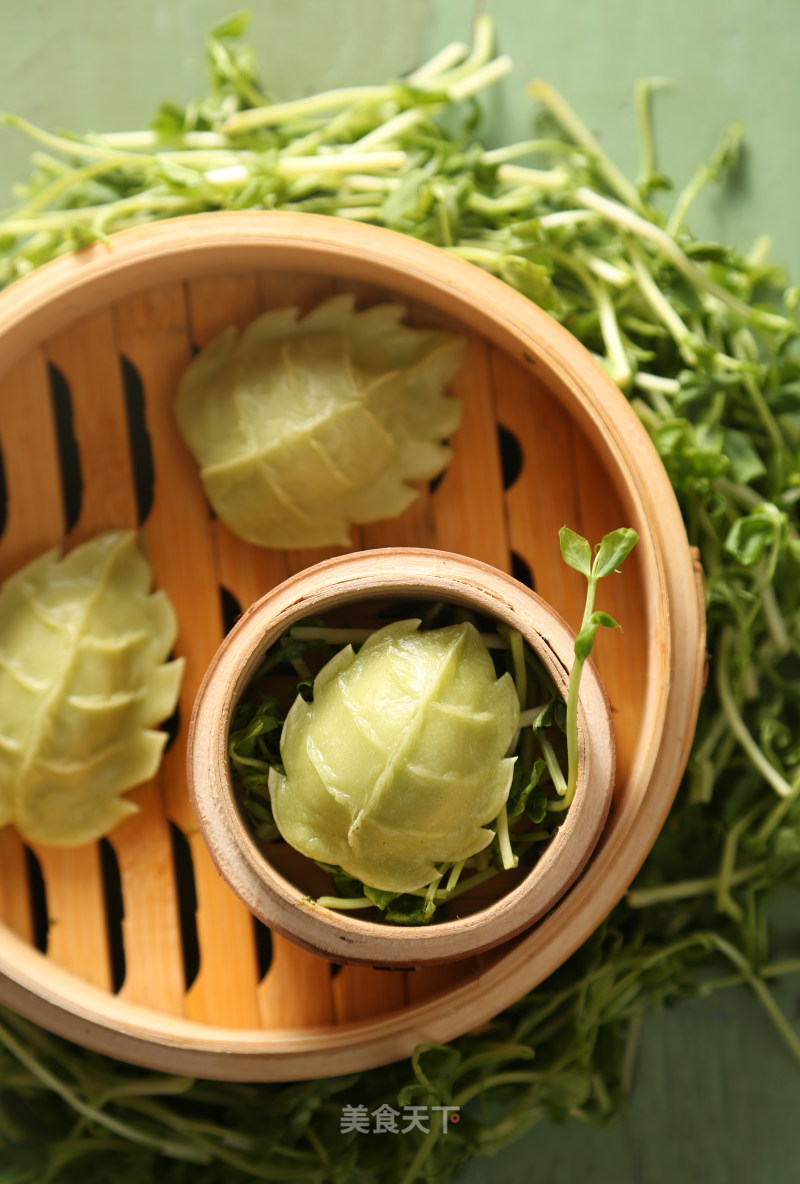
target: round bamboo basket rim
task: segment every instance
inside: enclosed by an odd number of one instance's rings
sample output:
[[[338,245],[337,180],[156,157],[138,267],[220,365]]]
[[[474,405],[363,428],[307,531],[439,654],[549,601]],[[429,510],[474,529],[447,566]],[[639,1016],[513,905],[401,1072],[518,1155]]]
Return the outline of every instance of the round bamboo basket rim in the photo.
[[[549,316],[503,282],[437,248],[392,231],[310,214],[243,211],[193,215],[120,232],[107,245],[96,245],[47,264],[0,294],[0,375],[34,347],[81,316],[155,284],[269,265],[381,284],[411,298],[423,300],[471,328],[524,364],[544,368],[576,423],[613,468],[628,521],[640,534],[638,551],[651,645],[657,653],[661,674],[648,688],[644,711],[648,740],[646,751],[638,750],[629,777],[641,790],[612,813],[591,867],[554,910],[492,967],[448,992],[444,1009],[436,997],[375,1019],[298,1031],[227,1028],[163,1014],[108,993],[60,968],[4,926],[0,946],[0,999],[42,1025],[108,1053],[156,1068],[238,1080],[285,1080],[324,1075],[330,1054],[336,1051],[335,1072],[352,1072],[408,1055],[420,1040],[446,1041],[462,1033],[464,1012],[478,1023],[505,1008],[559,966],[592,933],[627,890],[664,822],[689,752],[702,688],[704,644],[702,580],[670,485],[654,447],[630,406],[583,346]]]
[[[578,722],[579,748],[578,782],[574,798],[557,831],[522,881],[473,915],[422,926],[394,926],[363,919],[359,914],[316,907],[302,890],[274,868],[254,838],[235,799],[228,755],[228,738],[234,706],[268,650],[289,627],[308,615],[318,615],[368,598],[421,597],[461,604],[520,631],[565,698],[575,636],[552,606],[510,576],[478,560],[427,548],[391,547],[333,557],[290,577],[248,608],[224,640],[207,671],[196,698],[187,740],[187,772],[189,791],[201,831],[223,879],[261,921],[290,940],[335,962],[409,968],[463,958],[485,951],[521,933],[553,907],[585,868],[605,822],[614,788],[615,748],[610,706],[596,668],[590,662],[581,681]]]

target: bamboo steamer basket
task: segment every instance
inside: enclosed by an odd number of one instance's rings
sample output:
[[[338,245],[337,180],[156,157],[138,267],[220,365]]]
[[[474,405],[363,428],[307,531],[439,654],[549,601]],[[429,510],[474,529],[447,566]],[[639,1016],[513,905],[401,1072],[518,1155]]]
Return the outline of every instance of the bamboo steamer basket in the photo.
[[[599,837],[609,809],[614,786],[615,750],[609,702],[595,668],[590,662],[580,684],[578,719],[578,775],[575,796],[557,832],[525,875],[522,868],[497,877],[459,900],[452,918],[431,925],[395,926],[364,918],[362,912],[339,912],[314,905],[315,887],[312,861],[297,857],[283,844],[264,849],[254,840],[237,801],[229,768],[228,739],[233,709],[267,653],[286,630],[304,618],[347,608],[354,613],[370,599],[392,603],[403,616],[402,600],[443,601],[468,608],[520,632],[566,700],[575,639],[561,618],[537,595],[502,572],[476,560],[423,548],[381,548],[332,558],[286,580],[248,609],[223,642],[204,677],[192,714],[187,743],[187,770],[190,794],[199,825],[220,873],[238,896],[271,930],[336,963],[414,969],[480,954],[519,934],[551,909],[583,870]]]
[[[236,1080],[293,1080],[350,1072],[404,1058],[421,1041],[445,1041],[482,1024],[549,975],[589,936],[631,884],[669,809],[692,742],[703,672],[704,634],[701,580],[667,476],[633,411],[588,353],[548,316],[495,278],[424,243],[384,230],[317,216],[270,212],[202,214],[131,230],[39,269],[0,296],[0,443],[5,492],[0,577],[56,544],[73,545],[108,527],[138,527],[156,578],[176,606],[186,673],[172,741],[156,779],[132,792],[140,810],[99,843],[76,849],[27,847],[10,826],[0,832],[0,1001],[54,1031],[119,1058],[169,1071]],[[285,578],[338,552],[267,551],[239,542],[209,515],[196,470],[177,433],[172,408],[176,386],[194,351],[232,322],[244,327],[264,309],[294,304],[306,310],[333,292],[347,290],[364,306],[389,297],[404,302],[412,322],[455,328],[468,337],[466,360],[451,387],[465,411],[447,474],[399,519],[355,531],[352,549],[415,545],[471,556],[527,581],[572,624],[581,620],[585,581],[560,560],[557,533],[564,522],[594,541],[620,524],[634,527],[641,539],[621,574],[602,583],[599,603],[623,623],[623,635],[598,638],[595,660],[611,701],[618,767],[610,815],[590,865],[555,908],[528,933],[484,954],[410,972],[338,967],[265,930],[220,879],[192,814],[185,778],[186,731],[195,694],[232,617]]]

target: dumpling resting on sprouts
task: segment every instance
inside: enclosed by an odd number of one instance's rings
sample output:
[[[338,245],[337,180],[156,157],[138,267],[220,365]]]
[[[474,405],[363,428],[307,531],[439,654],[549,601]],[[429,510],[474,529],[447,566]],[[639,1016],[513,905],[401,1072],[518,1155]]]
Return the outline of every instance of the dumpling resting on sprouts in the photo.
[[[279,548],[348,545],[350,526],[399,516],[418,494],[407,482],[431,479],[445,468],[452,454],[444,442],[460,423],[461,405],[444,390],[462,360],[464,342],[448,332],[404,326],[402,306],[387,303],[356,313],[351,295],[332,297],[300,320],[294,307],[265,313],[240,335],[231,326],[194,359],[181,379],[175,412],[181,434],[199,465],[205,491],[216,514],[236,535],[252,543]]]
[[[339,651],[315,677],[312,703],[298,696],[287,716],[280,741],[284,775],[270,769],[269,787],[276,826],[286,841],[311,859],[336,865],[371,887],[393,892],[417,891],[437,877],[437,864],[464,861],[491,843],[494,832],[488,828],[507,800],[515,759],[505,756],[519,724],[520,706],[513,680],[508,673],[498,679],[491,657],[476,629],[469,622],[419,633],[419,620],[405,620],[375,631],[356,655],[351,646]]]
[[[164,591],[151,592],[152,574],[132,531],[110,531],[72,550],[63,558],[51,550],[9,577],[0,590],[0,824],[13,823],[25,839],[51,845],[72,846],[98,839],[137,808],[122,794],[156,774],[168,735],[153,728],[175,711],[185,661],[166,661],[176,638],[176,617]]]

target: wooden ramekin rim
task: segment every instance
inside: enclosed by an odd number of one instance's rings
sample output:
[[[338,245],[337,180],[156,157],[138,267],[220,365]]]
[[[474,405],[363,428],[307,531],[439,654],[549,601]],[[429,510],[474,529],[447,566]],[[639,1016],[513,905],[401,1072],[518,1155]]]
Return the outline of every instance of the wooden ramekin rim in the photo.
[[[242,817],[234,795],[228,759],[228,734],[234,706],[268,649],[289,626],[305,616],[374,596],[428,596],[466,605],[520,631],[542,661],[562,693],[566,693],[574,636],[560,615],[531,590],[499,570],[469,557],[423,548],[386,548],[337,556],[294,575],[249,607],[226,637],[209,666],[195,702],[187,743],[187,774],[191,799],[202,833],[219,872],[248,908],[271,928],[300,945],[336,961],[408,967],[466,957],[498,945],[528,928],[560,899],[583,870],[600,835],[613,795],[615,760],[614,738],[609,703],[596,669],[589,663],[582,678],[579,714],[579,779],[575,798],[559,830],[524,879],[495,902],[471,916],[426,926],[397,927],[364,920],[359,916],[318,907],[269,863]]]

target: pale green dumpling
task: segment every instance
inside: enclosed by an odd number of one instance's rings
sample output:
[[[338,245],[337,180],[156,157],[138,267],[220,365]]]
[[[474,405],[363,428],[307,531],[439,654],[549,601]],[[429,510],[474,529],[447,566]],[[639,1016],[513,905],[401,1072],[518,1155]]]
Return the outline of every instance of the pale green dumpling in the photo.
[[[177,395],[176,414],[181,434],[199,464],[204,488],[214,511],[236,535],[252,543],[282,548],[348,544],[351,525],[397,517],[418,495],[407,482],[432,478],[443,470],[452,455],[443,442],[460,423],[460,403],[444,391],[461,361],[464,341],[445,332],[410,328],[402,324],[403,307],[386,304],[355,313],[352,295],[334,296],[299,321],[297,309],[289,308],[263,314],[239,337],[232,326],[194,358],[183,378]]]
[[[371,887],[397,892],[418,890],[437,876],[436,863],[461,861],[487,847],[494,834],[485,827],[495,819],[508,795],[515,758],[505,757],[519,723],[519,700],[510,674],[497,679],[492,661],[476,628],[467,623],[418,633],[418,620],[405,620],[376,631],[355,656],[351,646],[339,652],[315,678],[313,703],[297,697],[285,721],[280,745],[285,777],[271,769],[269,785],[275,822],[284,840],[314,860],[335,864]]]
[[[51,550],[7,579],[0,590],[0,825],[12,822],[26,839],[50,845],[71,846],[98,839],[136,809],[121,794],[155,775],[168,736],[152,728],[174,712],[183,672],[183,659],[165,663],[176,637],[176,617],[165,592],[151,593],[152,574],[132,531],[104,533],[61,557]]]

